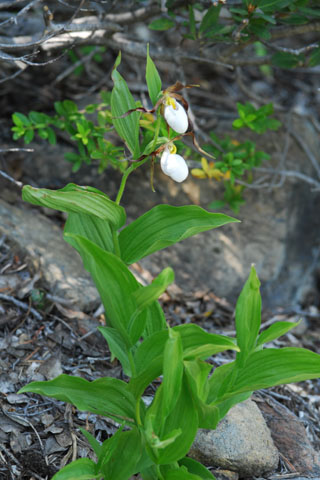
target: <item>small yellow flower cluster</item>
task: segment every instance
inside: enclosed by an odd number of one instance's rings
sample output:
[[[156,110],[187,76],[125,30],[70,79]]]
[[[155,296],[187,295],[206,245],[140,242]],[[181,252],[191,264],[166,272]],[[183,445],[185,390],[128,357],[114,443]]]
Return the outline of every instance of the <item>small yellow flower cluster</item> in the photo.
[[[230,178],[230,170],[224,173],[220,170],[215,167],[215,163],[212,161],[208,162],[206,158],[202,156],[201,160],[201,164],[202,168],[195,168],[191,170],[191,173],[194,177],[203,179],[206,178],[212,179],[213,178],[218,181],[225,180],[229,180]]]

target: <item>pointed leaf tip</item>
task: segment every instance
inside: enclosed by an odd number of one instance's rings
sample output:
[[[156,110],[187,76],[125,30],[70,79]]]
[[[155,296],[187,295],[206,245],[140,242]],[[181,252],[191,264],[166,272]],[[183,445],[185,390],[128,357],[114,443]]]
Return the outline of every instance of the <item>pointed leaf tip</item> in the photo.
[[[249,278],[250,282],[250,287],[256,290],[260,288],[261,283],[259,279],[255,268],[255,264],[253,263],[252,262],[251,269]]]

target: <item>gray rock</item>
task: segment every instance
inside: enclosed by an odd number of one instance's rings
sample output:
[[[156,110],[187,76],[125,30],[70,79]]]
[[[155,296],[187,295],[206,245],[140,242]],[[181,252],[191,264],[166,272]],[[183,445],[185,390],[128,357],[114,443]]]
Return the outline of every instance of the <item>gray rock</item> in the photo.
[[[63,240],[61,229],[37,210],[21,203],[18,208],[0,199],[0,233],[5,234],[7,238],[15,243],[19,249],[25,253],[29,261],[36,269],[41,271],[46,285],[50,292],[58,297],[61,297],[75,304],[79,310],[91,308],[99,303],[98,293],[89,275],[84,269],[80,258],[77,252]]]
[[[255,476],[264,475],[273,472],[277,467],[279,460],[279,454],[273,442],[270,432],[260,411],[253,401],[248,400],[233,407],[219,424],[216,430],[210,430],[200,429],[197,434],[195,441],[189,453],[189,456],[208,465],[237,472],[240,476]]]

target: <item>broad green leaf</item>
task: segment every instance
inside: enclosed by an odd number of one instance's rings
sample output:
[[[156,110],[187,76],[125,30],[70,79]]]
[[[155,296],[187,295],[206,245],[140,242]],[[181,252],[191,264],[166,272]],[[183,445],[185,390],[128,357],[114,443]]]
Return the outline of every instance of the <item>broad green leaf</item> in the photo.
[[[214,27],[215,25],[218,21],[220,13],[221,7],[221,5],[212,5],[207,11],[202,20],[199,30],[202,34]]]
[[[148,28],[152,30],[163,31],[167,30],[175,26],[175,22],[173,20],[166,17],[162,17],[158,19],[156,19],[149,24],[148,27]]]
[[[210,404],[218,404],[219,400],[223,397],[225,393],[229,388],[232,383],[232,377],[235,377],[234,370],[235,372],[235,361],[216,367],[213,373],[210,377],[208,381],[208,393],[207,402]]]
[[[126,421],[133,424],[135,417],[135,399],[128,390],[126,382],[110,377],[101,378],[90,382],[80,377],[75,377],[62,374],[54,379],[46,382],[32,382],[19,390],[19,393],[31,392],[46,396],[51,397],[73,404],[80,410],[85,411],[89,411],[96,414],[110,417],[120,421]]]
[[[238,393],[256,390],[282,384],[297,382],[320,377],[320,355],[306,349],[289,347],[280,349],[267,349],[256,352],[251,355],[244,368],[239,369],[234,383],[232,387],[232,393]]]
[[[55,145],[57,141],[56,139],[56,135],[54,131],[51,127],[47,127],[48,136],[48,140],[51,145]]]
[[[300,6],[299,9],[302,13],[309,15],[313,17],[317,17],[320,18],[320,9],[318,8],[319,9],[307,7]]]
[[[177,399],[176,405],[169,415],[165,419],[161,416],[163,396],[163,389],[161,385],[158,389],[153,402],[147,411],[145,420],[147,425],[150,422],[154,436],[153,444],[155,444],[157,439],[163,440],[164,438],[172,436],[173,440],[170,444],[163,448],[154,449],[158,464],[168,464],[177,461],[187,454],[194,440],[198,426],[198,415],[193,400],[188,391],[187,383],[183,378],[180,394]],[[183,434],[178,435],[179,429]]]
[[[235,119],[232,124],[232,127],[236,129],[242,128],[244,126],[244,122],[243,119],[239,118],[237,119]]]
[[[189,361],[184,361],[185,371],[191,388],[197,397],[201,400],[205,402],[208,396],[208,384],[207,382],[209,374],[212,369],[212,365],[203,361],[199,359]]]
[[[304,56],[302,55],[295,55],[290,53],[284,52],[278,52],[271,56],[271,62],[272,64],[281,68],[285,68],[288,69],[296,67],[300,64],[299,63],[304,61]]]
[[[150,467],[144,470],[141,470],[140,475],[143,480],[158,480],[158,474],[156,469],[156,465],[153,463]]]
[[[163,362],[163,355],[165,344],[168,338],[168,330],[166,329],[154,333],[144,340],[138,347],[135,353],[134,358],[136,369],[138,375],[147,369],[153,360],[160,357],[160,364],[164,363]]]
[[[270,326],[259,335],[257,342],[257,346],[259,346],[272,341],[283,335],[284,335],[292,329],[300,324],[301,320],[297,322],[287,322],[285,321],[281,322],[277,322],[273,324]]]
[[[164,477],[163,476],[164,480],[201,480],[203,479],[199,476],[195,474],[190,473],[186,467],[182,466],[178,469],[174,469],[167,471]]]
[[[130,338],[138,340],[145,330],[146,323],[149,317],[146,309],[153,306],[152,305],[174,280],[174,271],[169,267],[167,267],[154,279],[150,285],[138,289],[132,294],[136,304],[136,309],[130,319],[128,326],[128,330]],[[143,312],[143,324],[141,315]]]
[[[179,332],[181,336],[183,347],[183,356],[184,360],[192,360],[196,358],[204,359],[219,352],[227,350],[234,350],[239,351],[239,348],[236,344],[235,340],[226,336],[216,334],[212,334],[207,332],[199,326],[194,324],[184,324],[174,327],[173,329]]]
[[[112,236],[112,231],[110,227],[109,222],[98,217],[92,215],[81,213],[69,213],[67,220],[65,224],[64,233],[69,233],[79,235],[86,238],[105,250],[114,253],[114,246]],[[72,237],[66,238],[66,239],[72,246]]]
[[[147,53],[146,76],[146,80],[148,88],[149,96],[154,106],[158,100],[158,96],[161,90],[161,79],[159,75],[158,71],[154,63],[149,54],[149,43],[147,49]]]
[[[150,382],[162,373],[164,347],[168,337],[168,330],[163,330],[155,333],[144,340],[139,346],[136,351],[134,359],[137,372],[137,376],[130,381],[129,388],[135,396],[141,395]],[[214,354],[228,349],[235,350],[240,350],[234,340],[221,335],[211,334],[206,332],[199,326],[192,324],[185,324],[173,328],[173,330],[179,332],[182,340],[184,360],[192,360],[196,358],[204,359]]]
[[[81,458],[69,464],[64,467],[52,477],[52,480],[89,480],[98,479],[102,476],[96,473],[97,465],[93,461],[88,458]]]
[[[233,222],[238,222],[238,220],[223,214],[215,213],[210,213],[200,207],[194,205],[188,206],[177,207],[166,205],[158,205],[147,212],[122,230],[119,235],[119,240],[121,252],[121,257],[126,264],[131,264],[152,253],[174,244],[196,234]]]
[[[253,392],[251,391],[247,391],[249,392],[245,392],[238,394],[233,395],[227,399],[223,401],[219,402],[216,403],[215,408],[216,406],[218,412],[217,417],[217,423],[213,428],[216,428],[217,424],[224,418],[228,412],[233,406],[238,404],[250,398]]]
[[[136,300],[138,309],[143,310],[144,309],[160,297],[174,280],[174,272],[171,267],[167,267],[155,278],[150,285],[141,288],[137,290],[133,294]]]
[[[236,393],[228,396],[228,392],[232,390],[236,378],[237,368],[236,362],[235,361],[225,364],[215,369],[208,381],[208,395],[207,402],[212,408],[216,407],[216,417],[212,420],[217,422],[208,428],[215,428],[219,422],[235,404],[242,402],[251,396],[252,392],[250,390],[243,393]]]
[[[189,472],[199,476],[202,480],[216,480],[215,478],[209,470],[203,465],[199,462],[189,457],[185,457],[178,461],[179,465],[181,465],[186,466]]]
[[[33,141],[34,135],[34,131],[33,129],[31,130],[27,130],[24,136],[24,142],[27,144],[31,143],[32,139]]]
[[[76,104],[72,101],[67,99],[62,102],[63,104],[63,106],[66,112],[69,114],[77,113],[78,112],[78,108]]]
[[[152,335],[154,333],[166,329],[166,321],[164,313],[158,301],[155,301],[148,307],[146,313],[147,315],[145,329],[143,333],[143,337],[146,338]]]
[[[114,436],[107,440],[106,444],[107,448],[102,451],[102,460],[100,466],[98,463],[99,470],[104,476],[105,479],[109,478],[113,480],[127,480],[139,471],[139,461],[142,455],[142,449],[141,436],[137,428],[131,429],[133,430],[117,432]]]
[[[106,317],[109,325],[120,332],[123,340],[127,342],[127,346],[134,345],[145,328],[146,315],[143,311],[137,318],[140,322],[140,332],[133,332],[130,338],[128,328],[130,320],[136,311],[137,307],[133,292],[137,290],[140,286],[134,276],[120,258],[110,252],[103,250],[92,242],[78,235],[65,234],[65,239],[72,239],[72,244],[79,252],[84,262],[84,266],[90,273],[98,290],[105,308]]]
[[[240,351],[238,359],[241,363],[245,362],[247,357],[255,347],[257,338],[261,323],[261,298],[259,288],[261,286],[254,267],[252,265],[249,277],[245,284],[236,304],[236,318],[235,318],[237,337],[237,342],[240,348]]]
[[[114,328],[110,327],[98,327],[98,329],[102,335],[103,335],[107,342],[110,350],[113,356],[119,360],[122,366],[124,373],[129,376],[132,376],[131,366],[128,357],[128,348],[125,341],[118,330]]]
[[[189,5],[189,26],[191,37],[194,40],[196,40],[197,36],[197,32],[195,18],[194,9],[192,5]]]
[[[266,11],[273,11],[275,8],[280,9],[285,7],[290,4],[292,0],[257,0],[256,4],[261,10]]]
[[[163,374],[162,389],[163,387],[162,412],[163,418],[167,417],[174,408],[181,390],[183,371],[183,352],[181,338],[178,332],[171,329],[169,329],[169,335],[165,345],[163,357]]]
[[[257,18],[261,18],[268,22],[269,23],[276,25],[277,21],[276,20],[273,16],[264,14],[262,13],[256,13],[255,16]]]
[[[309,59],[309,66],[312,67],[316,66],[320,64],[320,46],[316,48],[311,52]]]
[[[27,116],[21,113],[17,112],[16,112],[12,115],[12,119],[15,125],[20,126],[30,126],[31,124],[31,123]]]
[[[208,394],[208,376],[213,366],[198,359],[191,361],[184,361],[186,376],[193,399],[198,412],[199,422],[199,428],[214,429],[218,423],[219,419],[219,410],[216,406],[207,404],[206,402]]]
[[[183,349],[183,360],[190,360],[198,358],[203,359],[222,351],[228,350],[234,350],[238,351],[239,347],[235,344],[235,340],[222,335],[208,333],[199,326],[194,324],[186,324],[173,327],[173,331],[178,332],[181,337]],[[135,355],[135,363],[138,375],[148,368],[148,365],[156,358],[163,358],[163,353],[166,342],[168,338],[168,330],[163,330],[155,333],[144,340],[137,349]]]
[[[119,54],[112,73],[112,78],[114,85],[111,97],[111,110],[113,118],[113,124],[118,134],[125,142],[132,154],[134,159],[138,158],[140,155],[139,138],[139,124],[140,112],[134,112],[123,118],[119,118],[130,110],[136,108],[136,104],[124,79],[117,70],[117,67],[120,63],[121,59],[121,55]]]
[[[81,432],[85,437],[93,450],[97,456],[98,458],[101,451],[101,445],[91,433],[83,428],[79,426],[79,428]]]
[[[116,228],[120,228],[125,223],[126,217],[125,210],[121,206],[110,200],[108,196],[96,189],[91,187],[87,187],[79,186],[71,183],[63,188],[58,190],[40,189],[32,187],[28,185],[23,187],[22,194],[23,200],[35,205],[38,205],[70,213],[83,213],[96,216],[101,219],[106,220]]]

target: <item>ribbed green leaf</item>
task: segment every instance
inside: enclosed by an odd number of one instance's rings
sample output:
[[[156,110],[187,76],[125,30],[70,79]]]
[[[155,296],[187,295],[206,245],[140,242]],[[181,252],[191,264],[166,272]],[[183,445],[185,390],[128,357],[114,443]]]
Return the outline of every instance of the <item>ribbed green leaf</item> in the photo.
[[[236,322],[237,342],[240,348],[240,354],[238,354],[238,361],[243,363],[255,347],[257,338],[261,323],[261,298],[259,288],[261,286],[254,267],[252,265],[250,274],[237,301],[236,310]]]
[[[146,338],[156,332],[166,329],[166,321],[164,313],[158,301],[154,301],[147,309],[147,317],[146,322],[145,329],[143,333],[143,337]]]
[[[174,469],[170,470],[165,473],[164,480],[202,480],[202,477],[199,476],[195,474],[190,473],[186,467],[182,466],[178,469]]]
[[[162,384],[163,388],[162,414],[163,418],[167,417],[174,407],[180,394],[183,372],[183,352],[181,338],[178,332],[171,329],[169,329],[169,336],[166,342],[164,350],[163,367],[163,380]]]
[[[57,190],[42,189],[34,188],[28,185],[23,187],[22,194],[23,200],[35,205],[38,205],[70,213],[81,213],[95,216],[103,220],[106,220],[117,229],[124,225],[126,218],[125,210],[119,205],[109,199],[109,197],[102,192],[94,188],[79,186],[71,183],[61,189]]]
[[[119,54],[112,73],[112,78],[114,85],[111,97],[111,110],[113,118],[113,123],[116,130],[119,135],[125,142],[135,159],[140,156],[139,137],[139,124],[140,112],[134,112],[123,118],[118,118],[132,109],[136,108],[136,104],[125,81],[117,70],[117,67],[120,63],[121,55]]]
[[[87,411],[117,419],[119,421],[125,420],[129,422],[134,422],[135,416],[135,402],[134,398],[128,390],[126,382],[110,377],[101,378],[90,382],[80,377],[74,377],[63,374],[52,380],[44,382],[32,382],[21,389],[18,393],[31,392],[46,396],[51,397],[73,404],[80,410]]]
[[[140,286],[134,276],[119,257],[102,249],[90,241],[83,237],[77,235],[65,234],[66,239],[71,238],[74,246],[80,254],[83,260],[85,268],[90,272],[101,297],[105,310],[108,325],[118,330],[128,347],[135,344],[139,337],[135,338],[129,336],[128,328],[131,317],[135,314],[137,307],[133,292],[137,290]],[[138,318],[141,320],[141,333],[143,331],[146,319],[146,315],[142,312]]]
[[[147,53],[146,76],[146,80],[148,88],[149,96],[154,106],[158,100],[158,96],[161,90],[161,79],[157,69],[154,63],[149,54],[149,43],[147,49]]]
[[[218,334],[212,334],[207,332],[197,325],[193,324],[185,324],[172,328],[179,332],[181,336],[183,347],[183,354],[184,360],[192,360],[196,358],[204,359],[219,352],[227,350],[234,350],[238,352],[239,348],[236,344],[234,339]]]
[[[157,464],[168,464],[177,461],[187,454],[191,446],[196,434],[198,426],[198,415],[193,400],[188,391],[187,382],[183,380],[180,394],[174,408],[165,420],[161,414],[162,410],[163,392],[162,385],[158,389],[156,395],[152,404],[147,411],[146,416],[146,424],[152,425],[151,438],[151,446],[168,438],[167,446],[159,448],[154,448],[154,452],[157,459]],[[178,433],[183,431],[183,435]]]
[[[69,213],[64,229],[64,233],[69,233],[79,235],[86,238],[105,250],[110,252],[114,252],[114,247],[111,228],[109,222],[98,217],[82,213]],[[72,238],[68,237],[64,238],[72,245]]]
[[[141,436],[138,429],[134,428],[129,431],[119,431],[104,443],[101,455],[101,462],[98,463],[99,471],[103,474],[105,479],[120,480],[127,480],[139,471],[139,463],[142,453],[142,449]]]
[[[320,355],[306,349],[289,347],[280,349],[266,349],[252,354],[248,360],[244,368],[239,369],[236,379],[232,387],[232,392],[238,393],[256,390],[282,384],[297,382],[320,377]]]
[[[210,213],[197,206],[187,206],[177,207],[166,205],[158,205],[147,212],[122,230],[119,235],[119,240],[121,251],[121,257],[126,264],[131,264],[152,253],[174,244],[198,233],[213,229],[232,222],[238,222],[238,220],[223,214],[214,213]]]
[[[217,406],[208,405],[206,402],[208,394],[208,376],[213,366],[198,359],[191,361],[184,361],[186,376],[193,399],[198,412],[199,422],[199,428],[214,429],[218,423],[219,419],[219,410]]]
[[[136,303],[136,309],[130,320],[128,327],[130,338],[138,340],[143,335],[148,318],[152,323],[153,319],[149,316],[154,310],[153,304],[174,280],[174,271],[169,267],[167,267],[154,279],[150,285],[143,287],[141,287],[133,293],[133,297]],[[159,317],[159,312],[155,311],[157,316],[154,321],[162,321],[162,317]],[[141,315],[143,311],[143,323]]]
[[[142,393],[149,383],[162,373],[163,361],[163,355],[165,344],[168,338],[168,330],[162,330],[151,335],[142,342],[137,349],[134,358],[137,373],[136,377],[131,379],[129,386],[130,391],[136,396]],[[234,340],[221,335],[211,334],[204,331],[201,327],[191,324],[185,324],[173,328],[173,330],[179,332],[182,341],[183,349],[183,356],[184,360],[192,360],[196,358],[205,359],[216,353],[229,349],[234,350],[239,350]]]
[[[204,33],[209,30],[213,28],[218,21],[220,13],[221,7],[221,5],[212,5],[207,11],[202,20],[200,25],[199,32]]]
[[[217,404],[222,397],[229,388],[231,382],[231,378],[235,369],[235,361],[228,363],[215,368],[213,373],[210,377],[208,381],[208,386],[209,390],[207,400],[209,404],[213,403]]]
[[[58,472],[52,477],[52,480],[92,480],[100,477],[101,475],[97,474],[96,471],[97,465],[93,461],[88,458],[81,458],[67,465]]]
[[[181,465],[186,466],[189,472],[200,476],[202,480],[215,480],[215,478],[209,470],[203,465],[197,461],[193,459],[188,457],[185,457],[178,461],[179,465]]]
[[[257,346],[259,346],[272,341],[276,339],[285,334],[295,327],[298,326],[301,321],[301,320],[297,322],[276,322],[270,326],[259,335],[257,342]]]
[[[120,332],[116,329],[111,327],[98,327],[98,329],[107,341],[109,349],[113,356],[119,360],[122,366],[123,370],[126,375],[131,376],[132,374],[130,363],[128,357],[128,347]]]
[[[148,306],[160,297],[174,280],[174,271],[169,267],[167,267],[155,278],[150,285],[141,288],[134,293],[135,298],[137,303],[137,307],[142,310]]]

